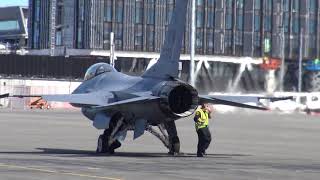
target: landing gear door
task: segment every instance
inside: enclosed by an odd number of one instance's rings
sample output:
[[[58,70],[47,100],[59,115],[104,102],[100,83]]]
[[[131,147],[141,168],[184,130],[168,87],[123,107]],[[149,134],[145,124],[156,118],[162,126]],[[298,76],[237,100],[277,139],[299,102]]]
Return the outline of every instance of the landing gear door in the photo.
[[[104,113],[97,113],[95,117],[93,122],[93,126],[98,129],[109,129],[109,125],[111,120],[111,118]]]

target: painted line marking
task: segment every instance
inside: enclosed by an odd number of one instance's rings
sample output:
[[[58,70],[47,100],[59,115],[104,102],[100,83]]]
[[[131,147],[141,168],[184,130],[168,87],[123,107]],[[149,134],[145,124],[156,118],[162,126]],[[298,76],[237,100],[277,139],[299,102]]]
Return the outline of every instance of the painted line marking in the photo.
[[[21,169],[33,171],[45,173],[56,174],[63,175],[76,176],[81,177],[85,177],[95,179],[115,180],[121,180],[123,179],[109,177],[103,176],[98,176],[86,174],[77,173],[67,172],[62,172],[51,170],[36,168],[29,167],[23,166],[12,165],[4,164],[0,163],[0,167],[7,168],[17,169]]]

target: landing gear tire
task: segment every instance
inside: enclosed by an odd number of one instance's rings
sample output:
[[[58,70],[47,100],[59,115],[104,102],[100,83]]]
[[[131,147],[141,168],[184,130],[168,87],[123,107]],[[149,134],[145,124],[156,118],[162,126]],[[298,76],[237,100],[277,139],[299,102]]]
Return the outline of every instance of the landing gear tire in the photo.
[[[171,139],[171,140],[168,154],[173,155],[179,154],[180,152],[180,142],[178,136],[174,137]]]
[[[107,139],[105,135],[100,135],[98,139],[97,147],[96,152],[97,153],[101,154],[102,153],[107,153],[108,147],[107,143]]]
[[[99,136],[98,140],[96,153],[100,154],[103,153],[114,154],[116,149],[120,147],[121,147],[121,143],[117,140],[115,140],[109,147],[109,141],[111,134],[112,130],[110,129],[106,129],[103,134]]]
[[[121,143],[117,140],[109,146],[108,145],[108,136],[104,135],[100,135],[98,139],[96,153],[100,154],[105,153],[113,154],[115,153],[115,149],[117,149],[117,148],[121,147]]]

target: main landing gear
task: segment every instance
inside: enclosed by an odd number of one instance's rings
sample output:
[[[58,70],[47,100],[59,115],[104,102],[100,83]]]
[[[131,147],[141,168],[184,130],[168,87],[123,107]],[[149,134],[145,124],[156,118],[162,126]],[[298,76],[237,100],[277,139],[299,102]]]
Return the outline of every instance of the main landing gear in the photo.
[[[121,147],[121,143],[116,138],[116,133],[119,132],[119,131],[123,125],[124,119],[123,117],[118,118],[120,119],[116,118],[118,120],[110,122],[110,126],[108,130],[107,128],[102,135],[100,135],[98,139],[96,153],[105,153],[114,154],[115,150],[116,149],[120,147]]]
[[[159,131],[155,128],[153,126],[149,125],[146,130],[159,139],[169,151],[168,154],[171,155],[179,155],[180,153],[180,143],[179,138],[177,134],[176,126],[174,121],[171,121],[164,124],[160,124],[157,126],[159,130]]]

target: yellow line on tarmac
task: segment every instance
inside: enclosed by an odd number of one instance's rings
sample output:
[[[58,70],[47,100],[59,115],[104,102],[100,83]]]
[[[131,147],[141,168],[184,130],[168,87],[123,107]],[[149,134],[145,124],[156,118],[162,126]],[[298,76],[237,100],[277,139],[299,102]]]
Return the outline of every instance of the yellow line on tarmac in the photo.
[[[62,172],[50,170],[44,169],[36,168],[21,166],[12,165],[4,164],[0,163],[0,167],[16,169],[21,169],[33,171],[47,173],[55,174],[66,175],[72,176],[85,177],[95,179],[115,180],[121,180],[121,179],[109,177],[103,176],[98,176],[86,174],[82,174],[69,172]]]

